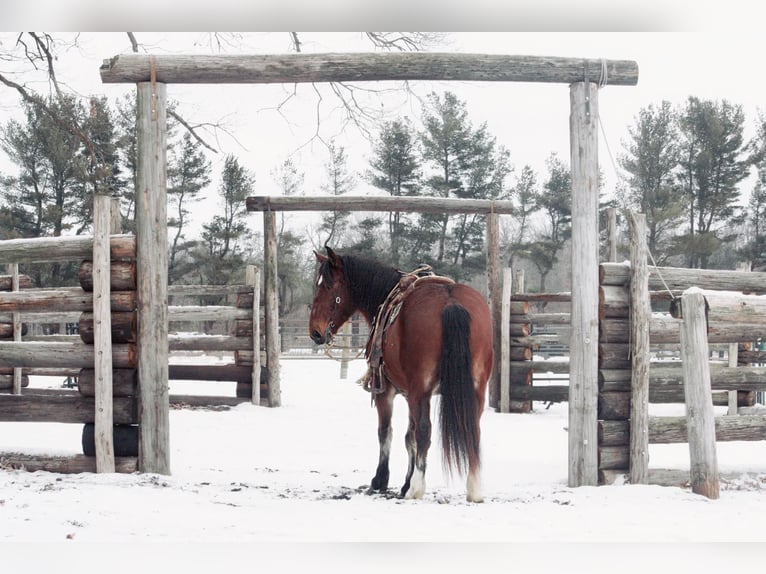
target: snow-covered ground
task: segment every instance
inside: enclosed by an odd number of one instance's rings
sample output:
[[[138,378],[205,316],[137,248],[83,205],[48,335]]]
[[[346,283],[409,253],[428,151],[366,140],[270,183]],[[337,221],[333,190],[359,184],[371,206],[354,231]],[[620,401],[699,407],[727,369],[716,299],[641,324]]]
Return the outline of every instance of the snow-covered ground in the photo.
[[[339,379],[339,364],[326,359],[282,361],[282,408],[270,409],[244,404],[229,410],[171,410],[171,475],[61,475],[42,472],[0,471],[0,542],[18,548],[18,543],[134,543],[267,543],[280,541],[357,542],[542,542],[541,554],[558,554],[554,542],[637,542],[766,541],[766,442],[718,443],[718,458],[722,473],[735,473],[737,478],[723,483],[720,500],[709,500],[680,488],[632,485],[567,488],[567,404],[536,404],[533,414],[509,415],[487,410],[482,419],[485,504],[467,504],[463,479],[452,479],[442,470],[437,424],[429,457],[426,497],[419,501],[363,494],[377,463],[376,415],[368,395],[354,383],[365,369],[362,360],[352,362],[347,380]],[[0,450],[30,453],[76,454],[80,452],[81,425],[0,422]],[[407,416],[404,399],[396,398],[390,486],[398,491],[406,469],[404,438]],[[651,446],[650,467],[688,468],[688,445]],[[170,392],[193,393],[195,383],[176,383]],[[48,384],[43,378],[32,384]]]

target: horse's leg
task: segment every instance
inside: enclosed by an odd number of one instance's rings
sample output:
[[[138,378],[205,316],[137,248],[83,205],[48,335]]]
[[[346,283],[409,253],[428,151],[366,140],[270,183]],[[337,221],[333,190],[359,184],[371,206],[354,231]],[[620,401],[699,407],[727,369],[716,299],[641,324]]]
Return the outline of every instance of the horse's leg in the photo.
[[[481,489],[480,464],[476,461],[469,461],[469,466],[466,484],[466,489],[467,493],[466,498],[468,502],[480,503],[484,500]],[[476,433],[479,444],[481,435],[480,420],[484,410],[486,385],[480,385],[476,390],[477,409],[476,424]]]
[[[428,450],[431,442],[430,395],[424,395],[415,398],[411,395],[408,399],[410,418],[409,426],[406,438],[407,449],[409,456],[409,464],[407,476],[402,492],[403,497],[421,499],[425,491],[425,474]]]
[[[383,392],[375,396],[375,404],[378,415],[379,460],[375,476],[373,478],[367,493],[370,494],[376,491],[384,491],[388,489],[389,473],[389,459],[392,435],[392,427],[391,423],[395,390],[392,384],[388,384]]]

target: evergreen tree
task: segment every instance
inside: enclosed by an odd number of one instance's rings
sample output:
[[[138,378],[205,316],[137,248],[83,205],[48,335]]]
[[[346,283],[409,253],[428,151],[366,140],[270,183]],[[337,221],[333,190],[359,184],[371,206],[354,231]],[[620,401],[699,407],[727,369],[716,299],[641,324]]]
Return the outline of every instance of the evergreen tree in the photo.
[[[373,156],[370,162],[371,171],[370,184],[394,197],[410,196],[418,194],[420,183],[420,162],[416,152],[416,144],[414,135],[408,120],[399,119],[383,124],[379,136],[373,147]],[[388,212],[388,233],[391,262],[398,267],[402,262],[402,243],[407,241],[407,235],[412,226],[409,215],[398,211]],[[371,240],[375,230],[370,226],[375,220],[366,220],[362,236]]]
[[[670,242],[684,215],[684,200],[677,178],[680,157],[679,134],[677,116],[669,102],[664,101],[657,107],[651,105],[640,110],[633,126],[629,127],[630,141],[625,145],[626,153],[619,158],[620,165],[630,174],[627,180],[626,207],[645,213],[648,233],[647,244],[656,261],[662,262],[673,253]]]
[[[74,227],[82,213],[87,179],[86,163],[81,153],[82,139],[67,126],[82,125],[83,109],[72,96],[58,100],[52,99],[44,103],[56,118],[68,118],[68,121],[56,121],[38,104],[24,104],[24,122],[11,120],[4,126],[0,135],[0,145],[18,169],[18,175],[4,179],[5,196],[10,205],[8,221],[13,227],[7,231],[7,235],[25,237],[58,236]],[[56,286],[70,284],[77,279],[77,267],[74,263],[66,264],[54,263],[46,265],[23,266],[22,271],[32,276],[36,286]]]
[[[334,196],[341,196],[355,187],[355,177],[348,172],[347,155],[343,146],[337,146],[333,141],[329,143],[330,160],[325,164],[327,180],[321,187],[324,192]],[[320,242],[324,245],[341,246],[348,227],[350,212],[343,210],[333,210],[324,215],[320,224],[319,230],[322,238]]]
[[[731,104],[725,100],[717,102],[690,97],[680,119],[682,142],[681,180],[687,200],[688,233],[679,240],[680,251],[686,254],[689,267],[705,268],[712,254],[725,242],[734,240],[727,230],[741,222],[738,204],[740,196],[739,183],[747,177],[752,159],[745,156],[746,148],[743,135],[744,125],[744,115],[741,106]]]
[[[511,188],[510,199],[514,205],[514,212],[510,219],[513,221],[513,226],[506,233],[508,239],[504,242],[507,246],[508,258],[508,265],[513,267],[517,254],[523,254],[530,230],[531,216],[540,209],[538,202],[539,191],[537,187],[537,175],[529,165],[524,165],[515,185]]]
[[[285,316],[293,310],[297,299],[297,294],[306,278],[305,273],[306,263],[310,258],[302,256],[301,250],[303,243],[302,238],[286,227],[287,219],[285,213],[281,211],[279,228],[277,234],[277,259],[279,294],[279,316]],[[304,180],[304,174],[300,172],[292,160],[288,158],[277,169],[272,172],[272,176],[284,196],[295,196],[301,194]]]
[[[489,134],[486,123],[475,130],[469,120],[465,104],[450,92],[445,92],[443,99],[434,93],[430,93],[431,110],[424,114],[425,129],[421,136],[424,161],[434,168],[434,173],[426,182],[431,195],[442,197],[485,199],[503,198],[507,193],[505,181],[511,170],[508,152]],[[425,215],[420,218],[420,240],[436,236],[435,264],[439,270],[461,278],[468,277],[484,265],[483,236],[485,217],[477,215],[460,215],[451,217],[445,214],[435,216]]]
[[[222,172],[219,193],[223,209],[223,215],[216,215],[207,223],[203,225],[202,240],[197,256],[200,284],[221,284],[234,283],[235,279],[244,273],[244,266],[247,255],[247,244],[251,239],[246,222],[247,211],[245,201],[247,197],[253,194],[255,178],[249,171],[242,167],[234,156],[230,155],[226,157]]]
[[[188,266],[184,267],[180,265],[179,253],[190,248],[194,243],[185,241],[185,230],[188,226],[190,214],[190,206],[200,200],[199,193],[209,185],[211,181],[210,174],[211,166],[204,153],[199,142],[193,139],[189,133],[185,132],[178,150],[172,150],[169,160],[168,173],[168,226],[171,230],[172,236],[169,247],[168,275],[170,284],[178,282],[189,270]]]
[[[558,254],[571,235],[571,173],[569,167],[554,153],[547,158],[546,165],[548,172],[548,177],[543,186],[543,192],[536,196],[536,204],[539,210],[544,216],[544,226],[538,235],[537,239],[528,244],[525,251],[525,255],[536,267],[540,275],[539,291],[544,293],[546,289],[546,279],[548,275],[558,261]]]

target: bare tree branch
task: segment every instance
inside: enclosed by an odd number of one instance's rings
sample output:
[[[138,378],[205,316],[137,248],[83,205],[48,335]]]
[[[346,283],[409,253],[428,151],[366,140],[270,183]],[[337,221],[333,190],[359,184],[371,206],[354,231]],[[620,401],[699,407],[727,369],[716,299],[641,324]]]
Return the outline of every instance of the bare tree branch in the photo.
[[[137,41],[133,32],[127,32],[127,34],[131,44],[133,53],[137,53],[139,50],[139,45]]]
[[[300,40],[297,32],[289,32],[290,35],[294,50],[299,53],[301,52],[301,42]]]

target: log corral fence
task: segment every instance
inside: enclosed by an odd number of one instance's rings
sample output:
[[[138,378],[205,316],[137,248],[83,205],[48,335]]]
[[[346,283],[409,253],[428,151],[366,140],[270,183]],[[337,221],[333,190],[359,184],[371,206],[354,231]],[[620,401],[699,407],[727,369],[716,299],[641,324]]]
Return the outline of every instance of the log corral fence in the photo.
[[[140,454],[141,436],[156,434],[155,416],[143,417],[140,402],[142,382],[139,366],[148,356],[140,351],[138,324],[142,322],[135,236],[109,234],[117,224],[116,200],[101,194],[94,196],[94,236],[0,240],[0,263],[10,266],[10,274],[0,277],[0,422],[26,422],[83,423],[82,456],[34,456],[16,452],[0,453],[0,464],[11,467],[56,472],[130,472],[145,470]],[[249,266],[244,285],[202,286],[169,286],[168,296],[185,300],[195,296],[235,298],[234,304],[213,306],[173,305],[167,308],[167,319],[175,325],[204,322],[214,329],[219,321],[231,327],[231,335],[201,335],[177,329],[167,339],[166,358],[169,381],[236,381],[235,396],[166,394],[169,406],[232,406],[246,401],[268,405],[268,391],[260,383],[265,378],[261,368],[261,329],[259,269]],[[18,265],[79,260],[79,287],[32,288],[29,277],[18,274]],[[192,352],[224,352],[235,358],[229,364],[174,364],[175,355]],[[33,325],[54,323],[79,324],[77,335],[31,335]],[[61,388],[30,387],[29,375],[55,377],[75,383]]]
[[[597,222],[598,180],[597,140],[599,88],[611,85],[635,85],[638,80],[638,66],[634,61],[506,55],[423,53],[368,53],[360,54],[312,54],[211,56],[187,55],[120,55],[104,61],[100,71],[103,83],[137,83],[139,118],[138,132],[139,170],[137,213],[145,223],[138,226],[139,277],[145,277],[152,324],[138,338],[152,338],[161,351],[167,338],[166,258],[167,225],[165,213],[166,197],[166,85],[170,83],[204,83],[213,84],[242,83],[304,83],[354,81],[433,80],[561,83],[569,86],[573,213],[573,272],[571,370],[571,394],[569,484],[573,486],[597,484],[597,456],[595,434],[597,347],[598,231]],[[279,406],[278,319],[275,248],[268,250],[264,266],[266,364],[271,405]],[[158,428],[166,428],[167,400],[162,391],[167,385],[167,369],[160,368],[163,357],[156,356],[144,366],[154,386],[141,395],[154,404],[142,403],[142,409],[154,409]],[[490,272],[489,287],[495,330],[496,366],[490,386],[490,404],[499,408],[500,317],[501,313],[500,266]],[[164,473],[169,468],[166,430],[156,435],[156,441],[142,441],[141,448],[153,462],[151,470]],[[264,228],[275,223],[265,210]]]
[[[754,366],[766,363],[766,351],[752,350],[752,343],[763,338],[766,330],[766,273],[649,266],[644,215],[628,213],[631,236],[630,262],[603,262],[599,267],[598,310],[598,393],[596,422],[599,484],[611,484],[626,476],[631,484],[690,485],[694,491],[712,498],[718,497],[718,473],[714,441],[766,441],[766,415],[755,413],[755,393],[766,391],[766,367]],[[510,335],[503,349],[508,364],[503,370],[502,412],[529,412],[532,401],[557,402],[570,400],[572,382],[555,384],[569,372],[572,364],[566,360],[538,360],[544,345],[565,340],[570,327],[571,316],[568,312],[546,313],[534,308],[550,303],[565,304],[572,301],[572,293],[524,294],[523,283],[506,268],[503,323]],[[649,444],[690,443],[690,471],[649,467]],[[649,416],[649,404],[686,403],[687,416]],[[709,345],[729,348],[729,363],[710,359]],[[728,407],[728,415],[714,416],[713,406]],[[614,259],[615,232],[609,234]],[[667,308],[667,312],[652,312],[652,308]]]

